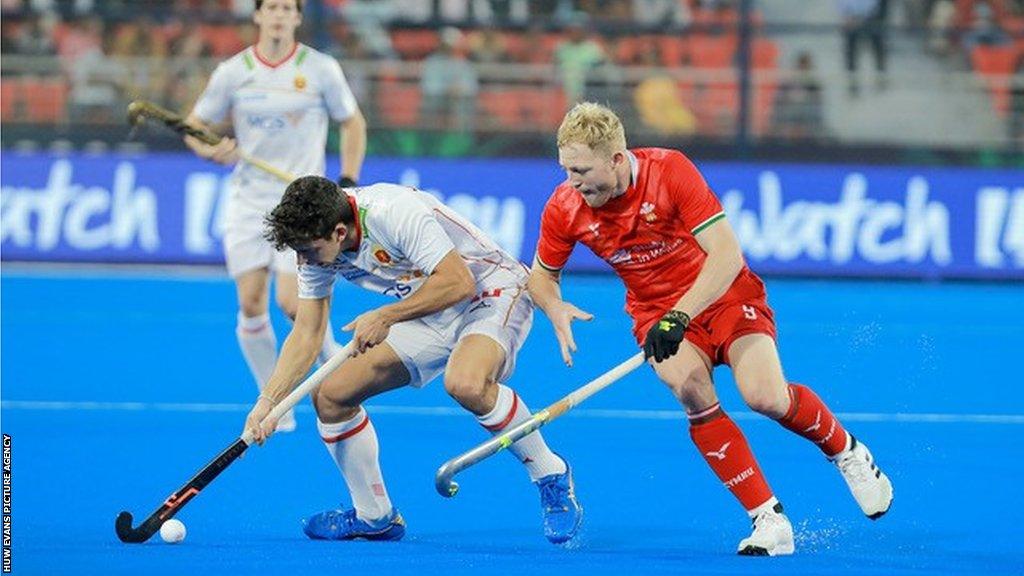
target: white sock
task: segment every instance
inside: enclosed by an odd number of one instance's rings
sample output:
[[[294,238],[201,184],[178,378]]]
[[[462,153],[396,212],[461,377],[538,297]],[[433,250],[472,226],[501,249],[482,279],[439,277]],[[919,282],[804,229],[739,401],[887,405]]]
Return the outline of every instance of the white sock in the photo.
[[[325,363],[342,348],[335,339],[330,321],[328,320],[320,353],[318,356],[318,361],[320,365]]]
[[[392,506],[385,487],[378,459],[379,449],[376,432],[364,409],[362,407],[354,418],[340,423],[326,424],[318,420],[318,429],[328,451],[340,470],[348,488],[358,517],[367,521],[377,520],[391,514]]]
[[[260,391],[269,380],[273,372],[277,357],[277,342],[275,333],[271,324],[269,314],[265,313],[259,316],[247,317],[240,311],[237,317],[236,334],[242,353]]]
[[[535,431],[513,444],[509,449],[525,466],[533,482],[541,478],[553,474],[563,474],[566,470],[566,463],[549,449],[539,431]],[[502,384],[498,384],[498,393],[496,405],[487,415],[477,417],[478,421],[493,434],[496,435],[530,418],[531,414],[529,409],[513,390]]]

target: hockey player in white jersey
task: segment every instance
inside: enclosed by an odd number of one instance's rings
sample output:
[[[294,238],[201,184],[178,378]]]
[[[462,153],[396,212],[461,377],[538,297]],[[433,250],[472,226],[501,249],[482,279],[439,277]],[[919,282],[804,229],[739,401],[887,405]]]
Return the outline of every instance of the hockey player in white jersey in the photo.
[[[268,313],[268,297],[271,272],[276,276],[276,302],[287,316],[294,318],[296,306],[296,257],[292,251],[277,252],[262,238],[263,218],[279,201],[287,184],[251,165],[237,162],[239,149],[292,175],[325,174],[324,151],[330,119],[341,122],[342,184],[354,185],[358,179],[366,149],[366,124],[337,60],[295,41],[295,32],[301,22],[302,0],[256,0],[255,22],[259,30],[258,42],[218,66],[188,119],[192,123],[208,126],[229,121],[237,138],[224,138],[214,147],[188,136],[185,143],[201,157],[236,166],[231,176],[223,242],[228,273],[235,281],[239,306],[236,333],[242,353],[260,389],[273,371],[277,353],[277,341]],[[328,324],[321,357],[324,361],[337,347]],[[280,431],[296,428],[292,411],[279,424]]]
[[[305,376],[317,353],[329,312],[334,280],[339,275],[360,286],[395,297],[397,301],[362,314],[348,324],[356,352],[320,385],[313,395],[321,437],[344,477],[353,502],[353,509],[328,510],[306,519],[304,531],[310,538],[399,540],[405,533],[404,521],[388,497],[378,460],[378,439],[362,404],[367,398],[404,386],[420,387],[443,373],[445,390],[495,435],[530,418],[530,411],[514,391],[503,384],[513,372],[516,356],[532,325],[533,304],[526,289],[528,270],[474,226],[431,195],[411,188],[390,184],[344,189],[324,177],[308,176],[293,182],[267,220],[267,237],[279,248],[291,247],[299,253],[299,301],[296,319],[270,380],[244,424],[261,444],[274,430],[273,422],[261,427],[260,422]],[[576,534],[583,517],[575,496],[569,464],[548,448],[538,430],[510,447],[540,490],[545,536],[554,543],[566,542]]]

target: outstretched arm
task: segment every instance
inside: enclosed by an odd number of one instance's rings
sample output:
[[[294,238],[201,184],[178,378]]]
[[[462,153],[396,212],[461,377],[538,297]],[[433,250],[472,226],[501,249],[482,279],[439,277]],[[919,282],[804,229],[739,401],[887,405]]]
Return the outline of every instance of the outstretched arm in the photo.
[[[572,304],[563,300],[561,296],[560,285],[560,272],[549,270],[535,260],[529,277],[528,286],[531,297],[539,308],[548,316],[554,328],[559,344],[563,361],[568,366],[572,366],[572,355],[577,349],[571,327],[571,322],[576,319],[588,321],[592,319],[593,315],[581,310]]]
[[[246,429],[253,431],[254,439],[261,444],[273,432],[276,422],[269,422],[261,427],[260,423],[275,405],[288,395],[308,372],[321,348],[330,308],[330,297],[320,299],[300,299],[294,325],[284,343],[273,372],[246,421]]]

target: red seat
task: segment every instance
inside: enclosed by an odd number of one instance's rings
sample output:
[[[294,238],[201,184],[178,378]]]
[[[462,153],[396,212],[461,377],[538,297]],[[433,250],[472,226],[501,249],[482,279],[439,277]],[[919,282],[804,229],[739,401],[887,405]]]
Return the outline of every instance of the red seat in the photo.
[[[515,89],[488,89],[481,91],[479,98],[480,111],[484,114],[482,123],[484,127],[512,129],[521,127],[523,121],[522,108],[520,104],[521,97]]]
[[[237,28],[232,25],[204,25],[199,28],[204,40],[209,44],[212,51],[216,56],[227,56],[236,54],[246,47],[245,46]]]
[[[393,127],[411,127],[418,125],[420,117],[421,95],[419,87],[415,83],[402,82],[392,79],[383,79],[380,85],[377,97],[377,103],[382,117],[387,125]]]
[[[0,82],[0,119],[5,122],[9,121],[15,118],[18,98],[17,92],[19,91],[20,86],[16,79],[12,78]]]
[[[23,95],[27,120],[32,122],[51,123],[56,123],[65,119],[66,115],[67,87],[62,79],[56,78],[25,78],[22,82]]]
[[[694,67],[707,68],[725,68],[732,67],[737,45],[737,37],[732,34],[719,36],[697,35],[690,38],[688,43],[691,63]]]
[[[985,79],[988,85],[994,108],[1000,115],[1008,114],[1010,106],[1010,84],[1006,81],[1014,72],[1018,57],[1017,48],[1013,46],[993,46],[977,45],[971,53],[971,59],[974,70]]]
[[[391,33],[392,46],[403,60],[421,60],[437,49],[440,43],[437,32],[430,30],[407,29],[403,30],[396,30]]]
[[[773,69],[777,67],[779,52],[779,46],[773,41],[766,38],[757,38],[753,40],[751,50],[751,63],[753,68],[758,69]]]

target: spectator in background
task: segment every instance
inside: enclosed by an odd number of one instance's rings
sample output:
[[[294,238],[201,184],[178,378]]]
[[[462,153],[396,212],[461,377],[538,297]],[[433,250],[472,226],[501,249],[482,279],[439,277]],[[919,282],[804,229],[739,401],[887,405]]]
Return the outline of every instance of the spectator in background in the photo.
[[[348,0],[341,8],[341,12],[352,28],[359,34],[361,42],[368,52],[378,58],[396,58],[397,56],[391,41],[386,25],[400,13],[397,9],[396,0]]]
[[[170,109],[180,110],[191,109],[194,104],[194,99],[203,89],[211,68],[207,61],[213,56],[212,48],[204,38],[197,26],[184,30],[171,41],[171,52],[174,56],[169,60],[167,69],[169,80],[165,89],[164,102]]]
[[[53,56],[57,50],[54,35],[57,22],[57,16],[51,12],[40,14],[34,14],[18,29],[11,46],[17,54],[27,56]]]
[[[846,67],[848,75],[848,91],[852,97],[860,94],[860,86],[857,76],[857,67],[859,47],[862,42],[869,42],[873,51],[876,73],[876,83],[879,88],[885,88],[888,81],[886,75],[886,47],[884,38],[888,0],[838,0],[842,23]]]
[[[104,35],[104,23],[99,17],[93,16],[73,23],[58,43],[57,49],[62,68],[69,80],[71,86],[68,101],[71,120],[98,122],[105,122],[111,120],[119,98],[120,71],[117,65],[106,56],[102,42]]]
[[[504,63],[510,61],[510,56],[507,49],[505,41],[501,34],[497,31],[490,28],[475,31],[469,36],[470,58],[473,62],[485,64],[498,63]]]
[[[962,47],[969,56],[974,48],[979,45],[990,46],[1004,45],[1010,43],[1011,38],[1001,27],[991,6],[986,3],[980,3],[975,8],[973,20],[969,28],[963,36]]]
[[[956,9],[953,0],[937,0],[931,4],[930,9],[927,13],[928,41],[927,45],[929,50],[939,55],[946,55],[950,53],[952,33],[952,27],[954,26]]]
[[[446,130],[463,131],[471,131],[475,117],[477,96],[479,91],[479,80],[475,68],[466,58],[462,32],[457,29],[449,27],[442,30],[440,36],[441,43],[437,51],[426,58],[423,64],[421,79],[422,107],[422,117],[426,123]]]
[[[794,69],[779,86],[775,101],[773,120],[773,133],[779,137],[792,140],[818,139],[824,132],[823,107],[823,92],[821,83],[814,69],[813,56],[808,52],[802,52],[797,55]]]
[[[167,44],[152,21],[143,17],[137,21],[124,23],[117,30],[110,44],[108,52],[121,72],[120,84],[129,97],[133,99],[139,97],[150,99],[164,95],[169,81],[168,71],[163,61],[167,54]]]
[[[660,54],[656,43],[650,42],[639,54],[636,64],[646,68],[651,72],[639,83],[633,93],[633,100],[640,122],[648,129],[666,136],[691,135],[697,131],[697,119],[686,103],[678,83],[660,63]]]
[[[655,29],[659,31],[663,30],[667,27],[672,28],[682,28],[688,26],[692,20],[692,16],[689,3],[683,0],[633,0],[633,13],[636,23],[644,27]]]
[[[566,39],[557,45],[555,52],[555,61],[559,70],[568,105],[571,106],[586,99],[585,89],[588,77],[598,66],[605,62],[606,58],[604,51],[598,43],[588,38],[585,28],[586,16],[577,14],[566,27]]]

